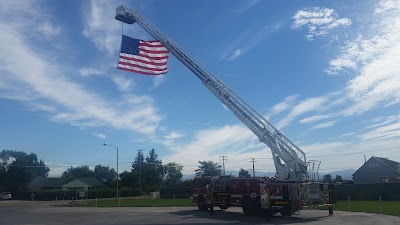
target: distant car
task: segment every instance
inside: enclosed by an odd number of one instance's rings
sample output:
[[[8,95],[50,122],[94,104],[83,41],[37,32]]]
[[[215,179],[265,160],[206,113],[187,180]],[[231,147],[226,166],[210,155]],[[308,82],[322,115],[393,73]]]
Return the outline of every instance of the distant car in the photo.
[[[8,200],[12,199],[12,196],[10,192],[2,192],[0,198],[2,200]]]

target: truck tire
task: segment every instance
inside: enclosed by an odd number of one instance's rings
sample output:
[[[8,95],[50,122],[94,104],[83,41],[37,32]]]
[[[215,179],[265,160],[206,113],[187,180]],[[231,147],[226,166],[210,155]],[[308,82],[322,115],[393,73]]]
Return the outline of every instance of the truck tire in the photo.
[[[292,209],[290,208],[285,208],[281,210],[280,209],[280,214],[283,216],[288,217],[286,216],[291,216],[292,214]]]
[[[329,215],[333,215],[333,207],[331,205],[329,208]]]
[[[207,211],[208,209],[208,207],[205,201],[205,198],[203,196],[199,196],[198,200],[197,201],[197,205],[199,209],[199,211]]]
[[[226,205],[219,205],[219,208],[223,210],[226,209],[228,209],[228,206]]]
[[[253,201],[250,197],[244,197],[242,201],[242,207],[243,213],[247,216],[254,216],[256,214],[255,205]]]

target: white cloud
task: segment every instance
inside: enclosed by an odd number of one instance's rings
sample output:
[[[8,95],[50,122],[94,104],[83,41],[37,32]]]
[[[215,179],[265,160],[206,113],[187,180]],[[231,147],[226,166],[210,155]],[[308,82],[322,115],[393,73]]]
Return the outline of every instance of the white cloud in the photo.
[[[87,67],[83,67],[85,68],[80,68],[79,71],[80,75],[85,77],[93,75],[97,75],[104,74],[104,71],[97,68]]]
[[[0,69],[1,73],[0,80],[0,97],[12,99],[39,105],[45,103],[46,107],[41,110],[49,111],[56,109],[51,115],[52,120],[79,126],[98,126],[103,125],[121,129],[125,129],[144,134],[154,133],[163,117],[158,112],[151,97],[145,96],[131,95],[129,99],[107,99],[86,87],[75,82],[67,75],[71,71],[76,71],[76,68],[68,68],[53,56],[59,56],[65,58],[65,53],[55,50],[50,53],[40,50],[30,42],[29,36],[23,34],[35,28],[35,22],[49,19],[47,14],[44,19],[40,17],[42,14],[39,8],[32,9],[36,5],[20,4],[5,7],[12,12],[20,12],[11,16],[7,14],[0,14],[0,29],[2,33],[0,37]],[[32,10],[37,14],[35,19],[27,17]],[[1,5],[1,12],[6,8]],[[10,96],[11,92],[17,96]]]
[[[184,173],[193,173],[193,170],[197,168],[198,161],[207,160],[211,160],[218,162],[220,155],[228,155],[235,159],[237,159],[241,155],[250,152],[257,152],[269,147],[267,147],[258,141],[257,137],[247,128],[243,125],[234,125],[230,126],[218,127],[205,130],[201,130],[196,132],[190,143],[172,147],[172,154],[163,158],[163,162],[170,162],[174,161],[185,166],[183,170]]]
[[[102,139],[106,139],[108,137],[106,135],[99,133],[93,133],[93,135],[97,137]]]
[[[396,123],[395,123],[378,127],[374,130],[360,135],[358,137],[364,140],[379,139],[386,139],[396,137],[400,137],[400,122]]]
[[[168,134],[169,135],[164,136],[164,138],[169,139],[175,139],[180,138],[185,136],[182,131],[173,131]]]
[[[158,75],[159,76],[155,76],[153,79],[153,87],[156,88],[158,87],[167,80],[167,76],[163,75]]]
[[[400,7],[400,2],[397,0],[383,0],[385,1],[380,1],[377,8],[375,9],[374,13],[375,15],[384,13],[394,9],[399,9]]]
[[[295,106],[293,108],[290,112],[287,117],[281,120],[277,123],[277,128],[281,129],[287,126],[292,120],[305,113],[318,110],[321,109],[322,105],[326,103],[328,101],[328,97],[321,96],[323,97],[317,97],[309,98],[305,100],[302,101]]]
[[[300,123],[309,123],[321,120],[330,118],[334,116],[333,114],[328,114],[324,115],[316,115],[302,119],[301,118]]]
[[[352,24],[351,20],[347,18],[339,18],[336,12],[332,9],[316,7],[311,8],[305,8],[296,12],[296,14],[291,18],[294,20],[292,26],[293,29],[298,29],[304,26],[308,29],[308,33],[306,36],[308,40],[313,40],[317,36],[325,36],[331,32],[331,30],[341,26],[348,26]]]
[[[112,80],[117,86],[120,91],[124,91],[125,92],[130,91],[135,84],[134,80],[127,78],[124,77],[120,75],[116,75],[114,76],[113,76]]]
[[[111,55],[116,52],[120,45],[121,33],[121,24],[117,20],[113,19],[114,17],[116,5],[115,2],[109,1],[98,1],[92,0],[88,9],[85,9],[84,14],[86,18],[86,24],[84,29],[82,32],[83,35],[94,43],[99,50],[104,51]]]
[[[260,0],[249,0],[241,2],[240,1],[240,5],[236,7],[232,10],[233,12],[238,14],[242,14],[246,12],[250,9],[257,5],[257,4],[261,2]]]
[[[325,71],[329,74],[341,74],[347,72],[356,75],[348,83],[344,91],[348,106],[338,114],[345,116],[359,115],[379,107],[389,107],[400,103],[400,64],[398,63],[400,60],[400,30],[400,5],[399,1],[383,0],[378,3],[367,27],[362,30],[362,34],[358,34],[354,39],[347,42],[340,50],[340,54],[331,60],[329,66]]]
[[[319,129],[331,127],[335,125],[336,123],[336,121],[327,121],[329,122],[322,123],[314,126],[310,128],[310,130],[314,130]]]
[[[272,32],[274,32],[278,30],[280,26],[278,25],[266,25],[262,27],[255,29],[251,28],[243,32],[236,38],[231,42],[221,56],[222,60],[231,61],[236,59],[242,56],[258,45],[261,42]]]
[[[293,95],[289,96],[287,96],[283,101],[273,106],[271,110],[267,113],[265,117],[268,119],[269,119],[273,116],[281,113],[287,110],[293,106],[295,99],[296,101],[297,96]]]
[[[61,28],[50,23],[51,22],[46,21],[42,23],[37,27],[37,28],[39,32],[43,35],[44,38],[48,40],[52,39],[57,36],[61,33]]]

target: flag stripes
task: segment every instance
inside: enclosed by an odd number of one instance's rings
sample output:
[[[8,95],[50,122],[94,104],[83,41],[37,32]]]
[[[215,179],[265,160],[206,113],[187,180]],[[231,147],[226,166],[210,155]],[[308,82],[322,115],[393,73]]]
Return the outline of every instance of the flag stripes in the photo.
[[[123,36],[120,55],[117,68],[122,70],[148,75],[158,75],[166,73],[168,71],[167,66],[167,60],[169,56],[169,51],[158,41],[146,41],[134,39],[126,36]]]

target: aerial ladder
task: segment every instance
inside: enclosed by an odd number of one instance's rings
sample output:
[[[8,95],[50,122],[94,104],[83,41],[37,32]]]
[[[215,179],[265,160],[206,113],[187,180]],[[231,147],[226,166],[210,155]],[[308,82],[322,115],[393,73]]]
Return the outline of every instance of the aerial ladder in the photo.
[[[306,155],[302,150],[291,141],[287,137],[241,98],[219,79],[206,69],[170,38],[149,22],[134,10],[126,8],[122,5],[117,7],[116,12],[116,19],[124,23],[130,24],[137,23],[156,39],[159,41],[180,61],[199,78],[205,87],[211,92],[227,107],[233,112],[236,117],[240,120],[258,137],[260,141],[266,144],[270,148],[276,171],[276,179],[281,181],[302,182],[308,179]]]

